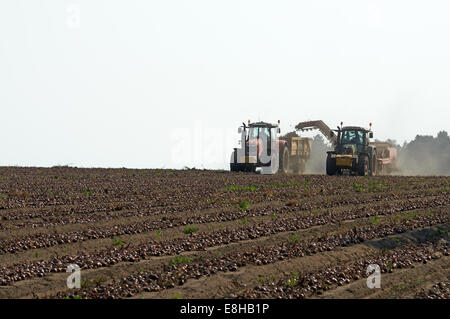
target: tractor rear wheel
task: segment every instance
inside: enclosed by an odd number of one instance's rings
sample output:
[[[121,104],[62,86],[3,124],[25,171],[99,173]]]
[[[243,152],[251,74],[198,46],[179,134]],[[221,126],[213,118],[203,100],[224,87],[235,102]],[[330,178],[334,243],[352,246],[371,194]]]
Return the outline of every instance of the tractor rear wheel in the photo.
[[[280,153],[280,159],[279,172],[286,174],[288,173],[289,163],[289,153],[287,145],[286,147],[285,145]]]
[[[370,162],[369,169],[369,176],[375,176],[376,174],[377,163],[376,156],[373,156]]]
[[[369,170],[369,161],[367,156],[365,155],[363,155],[359,157],[358,162],[358,175],[363,176],[367,175],[367,174]]]
[[[326,162],[326,171],[327,175],[335,175],[337,170],[336,167],[336,158],[332,158],[331,155],[332,154],[328,154]]]

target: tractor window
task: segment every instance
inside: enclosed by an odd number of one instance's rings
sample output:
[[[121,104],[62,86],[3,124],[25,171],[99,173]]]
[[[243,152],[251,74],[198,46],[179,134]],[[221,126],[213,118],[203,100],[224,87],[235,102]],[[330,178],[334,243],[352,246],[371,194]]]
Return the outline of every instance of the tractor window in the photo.
[[[355,136],[355,132],[353,131],[344,131],[342,137],[342,144],[354,144]]]
[[[260,138],[263,139],[268,139],[270,136],[270,132],[268,128],[261,128],[260,131]]]
[[[263,128],[253,127],[248,129],[248,140],[260,138],[266,138],[266,139],[270,137],[270,130],[267,128]]]
[[[356,144],[363,144],[364,140],[364,132],[360,131],[356,131]]]
[[[259,128],[255,127],[252,127],[248,129],[248,136],[247,140],[256,139],[258,136],[258,132]]]
[[[356,131],[346,130],[348,131],[344,131],[342,137],[342,144],[363,144],[363,135],[364,133],[360,131]]]

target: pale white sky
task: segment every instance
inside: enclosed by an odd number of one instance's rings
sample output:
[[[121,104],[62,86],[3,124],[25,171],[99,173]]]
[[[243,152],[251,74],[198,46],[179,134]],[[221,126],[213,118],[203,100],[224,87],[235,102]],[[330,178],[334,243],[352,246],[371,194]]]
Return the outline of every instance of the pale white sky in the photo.
[[[236,127],[246,119],[276,122],[280,118],[284,133],[300,121],[320,118],[334,128],[341,120],[346,124],[367,126],[372,120],[375,137],[379,139],[393,138],[400,142],[413,139],[416,134],[433,134],[444,129],[449,131],[450,79],[450,2],[398,0],[378,1],[295,1],[229,0],[225,1],[171,0],[2,0],[0,4],[0,82],[1,140],[0,165],[48,166],[69,164],[88,167],[180,167],[194,163],[197,167],[227,168],[231,147],[227,137],[237,140]],[[221,153],[213,160],[206,155],[195,158],[203,144],[209,153]],[[215,135],[199,128],[214,130]],[[180,156],[189,151],[193,156]]]

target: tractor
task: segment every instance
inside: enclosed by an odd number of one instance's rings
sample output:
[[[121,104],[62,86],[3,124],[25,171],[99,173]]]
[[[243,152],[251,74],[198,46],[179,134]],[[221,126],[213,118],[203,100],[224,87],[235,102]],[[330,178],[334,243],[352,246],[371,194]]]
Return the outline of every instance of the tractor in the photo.
[[[372,176],[376,174],[377,170],[377,159],[376,146],[370,144],[369,138],[373,138],[373,132],[362,127],[350,126],[342,127],[342,121],[340,128],[338,125],[337,130],[330,131],[330,138],[334,138],[336,142],[334,151],[327,151],[326,168],[327,175],[341,175],[343,171],[347,171],[351,174],[357,174],[361,176],[369,175]],[[336,136],[334,132],[337,132],[337,138]]]
[[[398,171],[397,164],[397,151],[394,145],[388,142],[377,141],[369,142],[369,138],[373,138],[373,133],[371,130],[372,122],[369,130],[359,127],[342,127],[342,121],[340,126],[335,130],[330,129],[323,121],[319,120],[301,122],[295,126],[296,130],[307,131],[318,129],[336,149],[328,153],[326,165],[326,170],[328,175],[342,174],[345,170],[351,173],[356,173],[360,175],[372,175],[389,174]]]
[[[310,157],[312,140],[311,138],[292,137],[284,139],[279,138],[280,131],[279,124],[273,124],[265,122],[258,122],[250,123],[249,120],[247,126],[244,122],[237,130],[241,134],[240,147],[233,150],[230,160],[230,170],[235,171],[256,172],[256,168],[261,168],[261,173],[266,174],[274,174],[278,172],[287,173],[291,170],[295,173],[300,173],[304,171],[306,160]]]

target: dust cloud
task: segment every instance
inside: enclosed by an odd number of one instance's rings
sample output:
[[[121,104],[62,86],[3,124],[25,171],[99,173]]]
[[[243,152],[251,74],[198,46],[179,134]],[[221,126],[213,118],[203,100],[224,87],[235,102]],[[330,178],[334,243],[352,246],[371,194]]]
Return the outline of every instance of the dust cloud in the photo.
[[[417,135],[413,141],[406,143],[402,146],[396,145],[398,152],[398,159],[397,161],[400,175],[441,175],[450,176],[450,137],[446,131],[442,131],[437,134],[437,137]]]
[[[311,151],[311,158],[307,161],[306,165],[305,174],[325,174],[326,168],[326,164],[327,152],[333,149],[329,143],[323,138],[323,136],[318,134],[313,137]]]
[[[304,174],[325,174],[326,166],[327,151],[332,150],[331,145],[326,141],[322,135],[318,134],[313,137],[311,149],[311,157],[307,160]],[[287,139],[291,137],[298,137],[299,135],[294,131],[286,134],[279,139]]]

